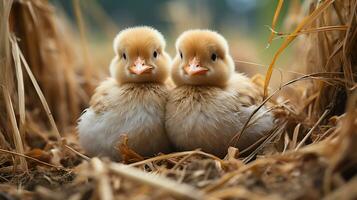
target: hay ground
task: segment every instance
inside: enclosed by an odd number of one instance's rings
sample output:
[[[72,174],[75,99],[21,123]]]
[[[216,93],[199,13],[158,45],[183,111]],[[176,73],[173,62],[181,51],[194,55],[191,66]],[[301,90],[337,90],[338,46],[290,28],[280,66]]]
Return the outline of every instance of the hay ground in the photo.
[[[0,59],[0,111],[0,199],[198,199],[357,199],[357,148],[357,94],[356,90],[357,64],[357,0],[293,1],[285,21],[289,33],[277,32],[275,28],[284,1],[279,0],[275,14],[272,20],[270,43],[276,38],[282,38],[284,42],[273,58],[264,80],[260,81],[267,98],[260,105],[271,104],[282,122],[268,135],[246,150],[239,150],[233,147],[227,148],[227,156],[222,159],[198,150],[161,155],[151,158],[142,158],[127,147],[124,139],[118,149],[126,156],[121,164],[104,159],[86,157],[79,146],[74,126],[81,111],[85,108],[102,73],[93,68],[89,48],[86,42],[86,31],[79,1],[73,0],[73,6],[81,39],[75,38],[71,28],[47,1],[33,0],[0,1]],[[268,90],[270,78],[275,69],[275,63],[281,53],[293,42],[297,57],[295,65],[299,67],[299,73],[294,73],[290,80],[276,90]]]

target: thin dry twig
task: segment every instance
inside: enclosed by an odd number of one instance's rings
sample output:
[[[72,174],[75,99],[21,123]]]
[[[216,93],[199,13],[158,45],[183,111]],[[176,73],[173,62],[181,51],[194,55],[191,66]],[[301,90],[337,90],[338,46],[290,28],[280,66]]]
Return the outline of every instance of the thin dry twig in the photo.
[[[68,170],[60,166],[56,166],[42,161],[32,157],[28,156],[24,154],[11,151],[6,150],[4,149],[0,149],[1,152],[10,154],[18,156],[29,159],[44,165],[50,167],[57,168],[55,169]]]
[[[203,152],[199,150],[196,150],[192,151],[187,151],[174,153],[162,155],[151,158],[138,162],[130,164],[130,166],[138,166],[146,164],[152,162],[163,160],[171,158],[185,156],[190,154],[194,154],[206,156],[207,157],[218,161],[222,161],[221,159],[213,155]]]
[[[309,138],[312,133],[317,127],[321,122],[327,115],[329,112],[328,108],[322,115],[312,128],[310,130],[300,142],[295,149],[295,151],[299,149],[305,142],[307,139],[308,138]]]

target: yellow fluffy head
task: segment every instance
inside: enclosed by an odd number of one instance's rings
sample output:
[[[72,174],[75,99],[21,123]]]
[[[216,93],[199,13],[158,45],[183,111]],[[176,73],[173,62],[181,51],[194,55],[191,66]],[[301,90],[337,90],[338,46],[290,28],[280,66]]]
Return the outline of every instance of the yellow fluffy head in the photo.
[[[115,54],[115,56],[111,63],[110,68],[111,76],[117,79],[119,84],[130,83],[143,83],[147,82],[162,83],[167,79],[171,60],[169,56],[165,51],[166,42],[163,36],[160,32],[153,28],[145,26],[140,26],[138,27],[128,28],[122,31],[115,37],[113,46]]]
[[[208,30],[189,30],[180,35],[176,42],[176,47],[177,53],[173,61],[172,68],[172,78],[176,85],[196,85],[211,86],[224,87],[227,83],[234,70],[234,63],[229,53],[229,48],[227,42],[224,37],[216,32]]]

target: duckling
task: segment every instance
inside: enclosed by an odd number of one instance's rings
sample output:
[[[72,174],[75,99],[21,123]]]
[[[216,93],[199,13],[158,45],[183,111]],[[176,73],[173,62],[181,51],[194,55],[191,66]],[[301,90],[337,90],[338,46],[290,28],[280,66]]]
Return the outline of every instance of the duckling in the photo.
[[[235,66],[232,58],[229,53],[229,49],[228,44],[224,37],[214,31],[206,30],[189,30],[180,35],[176,42],[176,49],[177,53],[173,61],[172,66],[171,76],[176,86],[169,94],[169,98],[166,107],[166,120],[165,124],[167,132],[171,141],[177,150],[190,150],[200,148],[205,151],[221,157],[225,155],[231,140],[242,128],[246,121],[262,99],[262,93],[257,86],[246,76],[240,73],[234,72]],[[260,116],[245,132],[238,141],[237,146],[240,150],[245,149],[266,134],[274,126],[274,118],[272,114],[267,112],[267,108],[263,107],[256,115]]]
[[[164,83],[167,79],[169,75],[169,67],[171,62],[171,58],[165,51],[165,41],[163,35],[156,30],[150,27],[143,26],[126,29],[120,32],[114,39],[114,46],[115,56],[110,65],[110,71],[111,77],[104,81],[96,88],[95,92],[90,101],[90,106],[81,116],[78,124],[79,140],[81,145],[88,155],[93,156],[104,156],[109,157],[113,160],[120,160],[122,157],[116,148],[119,141],[120,136],[126,134],[128,138],[128,146],[142,156],[151,156],[157,153],[161,152],[165,153],[170,151],[170,144],[167,136],[165,132],[164,123],[165,106],[167,99],[168,91]]]

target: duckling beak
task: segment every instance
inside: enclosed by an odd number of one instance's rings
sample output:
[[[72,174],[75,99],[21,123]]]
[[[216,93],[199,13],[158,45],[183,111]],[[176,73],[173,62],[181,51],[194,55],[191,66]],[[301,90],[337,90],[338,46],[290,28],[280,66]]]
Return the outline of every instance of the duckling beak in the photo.
[[[184,67],[184,69],[187,74],[191,76],[196,75],[201,75],[206,74],[209,70],[205,67],[201,67],[200,64],[199,60],[195,57],[191,60],[190,59],[189,65]]]
[[[135,74],[140,75],[144,73],[150,73],[152,71],[153,67],[150,66],[145,64],[145,60],[144,60],[140,57],[139,57],[135,60],[134,65],[135,66],[131,66],[129,69],[131,73]]]

